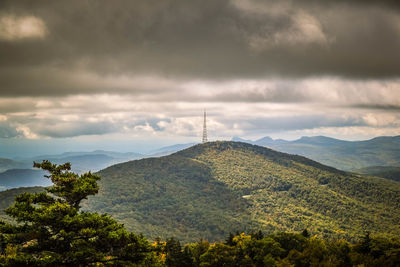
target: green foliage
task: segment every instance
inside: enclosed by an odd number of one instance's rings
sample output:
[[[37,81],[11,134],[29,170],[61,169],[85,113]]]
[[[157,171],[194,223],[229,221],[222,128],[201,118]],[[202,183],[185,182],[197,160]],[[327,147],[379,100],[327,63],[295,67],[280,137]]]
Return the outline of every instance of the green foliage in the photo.
[[[329,238],[343,238],[349,241],[359,239],[367,230],[374,234],[380,233],[389,237],[400,234],[400,183],[373,177],[368,177],[337,170],[300,156],[285,154],[262,147],[236,142],[211,142],[195,146],[166,157],[138,160],[112,166],[98,173],[102,177],[100,193],[85,202],[84,208],[108,213],[125,224],[129,229],[141,232],[152,239],[161,236],[174,236],[181,241],[190,242],[203,238],[211,241],[222,240],[231,232],[238,230],[248,232],[261,229],[265,232],[280,231],[300,232],[307,228],[309,234]]]
[[[14,205],[6,209],[6,214],[12,217],[18,224],[1,223],[0,228],[0,234],[3,245],[1,250],[0,263],[13,266],[70,266],[93,265],[101,263],[124,264],[131,264],[143,261],[148,250],[148,244],[144,238],[127,232],[122,224],[119,224],[109,216],[79,211],[80,202],[89,195],[97,194],[99,176],[88,173],[79,176],[70,172],[70,164],[56,165],[44,160],[43,163],[35,163],[34,166],[50,172],[48,177],[55,184],[45,190],[48,192],[24,193],[17,196]]]
[[[365,237],[354,245],[344,240],[326,240],[315,237],[306,237],[302,234],[298,234],[285,232],[279,232],[258,239],[256,234],[247,235],[242,233],[232,237],[235,242],[231,245],[222,242],[218,242],[211,244],[203,240],[196,243],[187,244],[184,249],[179,252],[178,247],[176,247],[176,256],[174,264],[166,266],[213,266],[217,267],[222,266],[256,266],[344,266],[397,266],[400,262],[400,240],[397,238],[388,239],[380,237]],[[359,249],[364,245],[367,239],[371,249],[367,251]],[[186,253],[186,258],[181,257],[182,253]],[[163,262],[161,258],[159,262]]]
[[[324,239],[315,235],[311,237],[309,230],[304,230],[300,233],[278,232],[266,235],[259,230],[247,235],[243,233],[229,234],[225,243],[221,242],[210,243],[203,239],[198,242],[186,244],[183,248],[177,238],[169,238],[164,242],[158,239],[150,246],[143,237],[127,232],[123,226],[107,215],[80,211],[80,204],[86,197],[97,193],[99,176],[89,173],[78,175],[71,173],[69,164],[57,165],[45,161],[34,165],[50,172],[49,177],[55,185],[45,190],[41,188],[28,189],[34,191],[20,194],[16,197],[14,205],[7,209],[6,213],[14,219],[16,223],[0,222],[0,265],[5,266],[164,266],[172,267],[177,266],[305,266],[398,266],[400,262],[400,239],[396,237],[387,237],[367,232],[354,243],[335,238]],[[195,156],[187,162],[178,152],[177,156],[183,161],[183,165],[177,165],[183,172],[180,182],[185,185],[184,179],[194,180],[198,184],[202,179],[205,186],[211,182],[217,187],[222,186],[214,194],[227,192],[223,190],[232,189],[232,195],[245,193],[250,196],[248,204],[250,208],[253,194],[245,180],[238,183],[229,179],[213,181],[210,176],[200,175],[204,169],[202,154]],[[268,150],[262,150],[261,156],[268,155],[268,165],[277,168],[285,166],[301,179],[300,170],[318,170],[325,178],[332,174],[340,181],[345,178],[354,179],[352,175],[336,171],[303,158],[289,155],[279,156]],[[369,188],[371,184],[381,186],[373,179],[369,183],[364,181],[356,185],[360,187],[355,199],[371,196],[376,197],[374,190]],[[214,155],[212,167],[207,174],[219,171],[223,173],[228,171],[218,165],[219,161],[227,155],[220,154]],[[173,168],[173,172],[166,172],[165,179],[175,180],[177,166],[162,165],[164,169]],[[219,150],[230,154],[230,144],[223,143]],[[380,201],[392,201],[392,195],[383,195]],[[269,194],[291,191],[292,187],[286,190],[271,190]],[[311,176],[316,186],[321,186],[317,177]],[[327,186],[338,186],[329,177]],[[194,166],[199,167],[198,172],[193,173],[185,171],[191,170]],[[293,180],[286,180],[287,183],[297,186]],[[252,176],[250,182],[254,183],[258,177]],[[314,185],[305,179],[307,186]],[[252,154],[256,160],[260,154]],[[235,171],[235,167],[229,166],[231,171]],[[188,162],[193,163],[185,170]],[[239,156],[241,151],[235,151]],[[258,185],[257,190],[263,189]]]
[[[36,193],[43,192],[45,189],[42,187],[22,187],[20,188],[11,189],[4,191],[0,192],[0,218],[5,221],[10,222],[12,221],[12,218],[6,215],[4,211],[5,209],[9,207],[14,203],[15,199],[15,197],[23,193],[29,192],[30,193]]]
[[[400,182],[400,167],[388,166],[369,166],[371,167],[360,168],[362,169],[353,170],[353,172],[363,174],[371,175],[385,178]]]
[[[246,201],[236,195],[222,183],[213,179],[210,169],[206,164],[193,159],[176,156],[167,156],[169,157],[145,159],[112,166],[98,173],[103,178],[100,182],[101,188],[98,195],[90,198],[83,206],[85,210],[94,210],[108,213],[126,225],[128,230],[133,230],[143,233],[152,240],[158,237],[173,236],[182,241],[192,241],[202,238],[212,241],[221,240],[228,233],[237,229],[243,231],[250,230],[251,220]]]

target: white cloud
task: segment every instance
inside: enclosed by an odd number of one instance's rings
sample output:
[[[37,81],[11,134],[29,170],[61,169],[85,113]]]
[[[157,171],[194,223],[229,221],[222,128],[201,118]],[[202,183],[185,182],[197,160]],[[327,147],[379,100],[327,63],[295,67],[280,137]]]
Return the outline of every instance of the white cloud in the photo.
[[[28,126],[24,125],[21,125],[16,127],[16,131],[26,138],[29,139],[39,139],[39,135],[38,135],[31,130]]]
[[[174,80],[155,77],[153,81],[149,78],[132,77],[122,79],[125,88],[122,92],[94,94],[82,94],[65,96],[41,97],[0,98],[0,107],[3,105],[15,107],[9,112],[3,111],[0,120],[6,120],[11,125],[17,126],[20,134],[30,138],[47,137],[69,137],[85,135],[106,135],[118,133],[144,138],[152,135],[155,139],[174,138],[201,138],[202,112],[206,107],[208,115],[208,127],[211,139],[219,139],[234,135],[247,136],[262,135],[309,130],[314,131],[325,128],[343,129],[350,126],[358,129],[382,128],[384,132],[391,133],[395,127],[400,127],[400,119],[397,114],[400,107],[400,80],[372,81],[363,81],[347,80],[331,77],[300,79],[246,79],[222,81],[204,80]],[[119,76],[113,77],[106,77],[110,84],[117,84],[121,80]],[[162,90],[164,84],[173,90]],[[129,89],[127,81],[131,81],[133,89]],[[136,90],[142,92],[139,98]],[[142,88],[142,80],[145,84]]]
[[[0,39],[11,41],[16,40],[30,38],[38,38],[40,39],[46,36],[48,31],[46,25],[43,20],[34,16],[26,16],[20,17],[12,15],[0,15]]]

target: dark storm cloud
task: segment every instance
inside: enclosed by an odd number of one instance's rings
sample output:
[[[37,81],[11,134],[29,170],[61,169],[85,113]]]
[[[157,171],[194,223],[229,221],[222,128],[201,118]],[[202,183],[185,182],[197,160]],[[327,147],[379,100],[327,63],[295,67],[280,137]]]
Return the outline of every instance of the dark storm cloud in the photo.
[[[292,131],[332,127],[340,128],[363,127],[397,127],[400,120],[397,114],[400,103],[400,1],[324,0],[189,0],[122,0],[20,1],[4,0],[0,2],[0,137],[8,138],[18,136],[30,138],[55,137],[59,138],[88,135],[136,134],[147,137],[151,135],[192,136],[197,134],[197,128],[201,123],[198,115],[205,107],[211,111],[210,127],[227,134],[261,130],[280,131]]]
[[[200,78],[205,79],[226,79],[230,77],[256,78],[274,75],[297,77],[324,75],[377,78],[398,77],[400,68],[400,19],[399,6],[396,1],[246,1],[208,1],[160,1],[2,1],[0,5],[0,17],[19,17],[30,16],[42,20],[45,27],[40,38],[0,39],[0,75],[2,82],[1,91],[2,95],[20,95],[31,94],[46,95],[88,93],[95,91],[118,90],[118,86],[104,86],[76,77],[74,73],[95,72],[101,76],[126,74],[135,75],[150,73],[182,79]],[[139,90],[132,85],[131,91]]]

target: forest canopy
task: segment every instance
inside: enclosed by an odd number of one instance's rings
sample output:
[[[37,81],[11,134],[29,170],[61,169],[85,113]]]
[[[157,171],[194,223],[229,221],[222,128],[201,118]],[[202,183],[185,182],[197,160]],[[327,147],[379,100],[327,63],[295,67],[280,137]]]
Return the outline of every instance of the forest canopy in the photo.
[[[100,177],[89,172],[81,175],[70,172],[70,163],[59,165],[44,161],[33,165],[49,172],[48,178],[54,183],[44,191],[20,194],[16,198],[14,204],[4,212],[15,220],[13,222],[0,222],[0,265],[5,266],[307,266],[314,265],[347,266],[361,265],[370,266],[396,266],[400,261],[400,240],[396,238],[386,238],[367,234],[358,241],[353,243],[339,239],[323,239],[317,236],[311,236],[307,229],[300,233],[278,232],[266,234],[261,231],[252,232],[248,234],[243,233],[229,234],[225,240],[212,243],[206,240],[186,244],[182,246],[177,238],[168,238],[164,241],[159,237],[151,243],[144,237],[128,231],[119,223],[108,215],[88,212],[80,210],[80,204],[83,199],[98,192],[98,181]]]

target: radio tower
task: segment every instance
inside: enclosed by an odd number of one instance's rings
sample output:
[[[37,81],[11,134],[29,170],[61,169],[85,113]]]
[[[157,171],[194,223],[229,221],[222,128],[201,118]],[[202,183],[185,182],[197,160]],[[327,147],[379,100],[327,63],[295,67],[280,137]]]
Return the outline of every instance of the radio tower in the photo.
[[[208,141],[207,139],[207,135],[206,120],[206,112],[204,109],[204,117],[203,128],[203,132],[202,143],[206,143]]]

